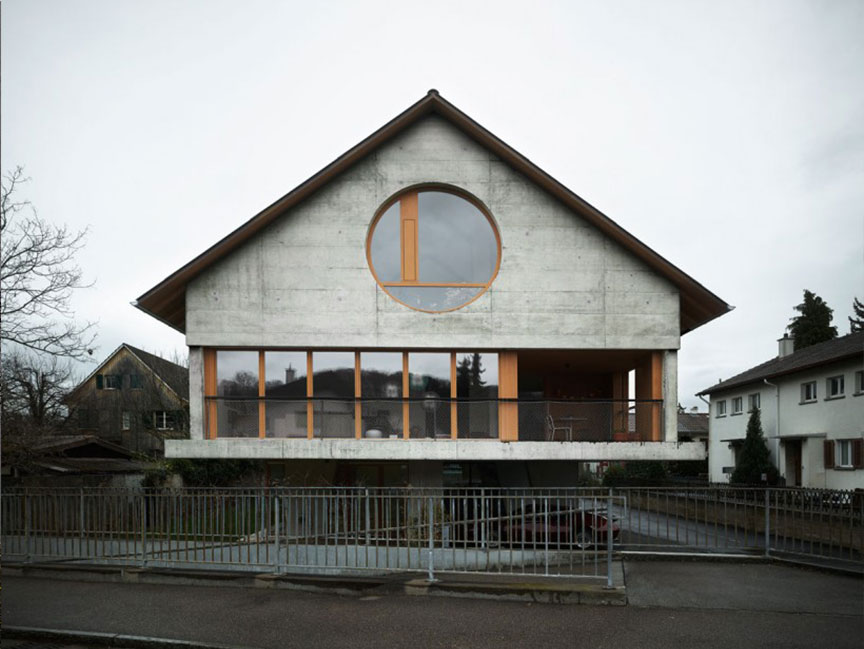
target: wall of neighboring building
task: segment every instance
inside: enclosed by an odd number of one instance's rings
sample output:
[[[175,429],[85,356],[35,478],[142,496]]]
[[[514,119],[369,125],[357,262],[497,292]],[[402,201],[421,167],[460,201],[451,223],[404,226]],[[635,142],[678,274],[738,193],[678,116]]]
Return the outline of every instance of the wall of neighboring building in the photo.
[[[176,397],[149,368],[142,364],[124,347],[97,371],[103,378],[102,388],[98,386],[97,375],[92,376],[74,392],[69,404],[73,428],[83,434],[94,434],[134,451],[149,454],[162,453],[164,445],[164,438],[185,435],[186,425],[185,404]],[[165,430],[159,430],[153,418],[153,412],[180,413],[174,417],[177,425]],[[122,385],[118,388],[109,388],[104,378],[107,374],[122,377]],[[129,379],[133,375],[141,377],[141,388],[132,388]],[[124,426],[124,412],[128,413],[128,427]]]
[[[762,424],[772,456],[772,460],[790,485],[794,483],[794,476],[789,475],[792,458],[791,446],[780,439],[799,438],[801,442],[801,486],[838,489],[864,488],[864,470],[825,469],[824,442],[845,439],[864,438],[864,394],[855,395],[855,372],[864,368],[863,360],[853,359],[777,378],[770,381],[779,387],[779,434],[776,388],[763,384],[753,384],[711,395],[709,470],[711,482],[726,482],[730,476],[722,471],[723,467],[734,466],[734,452],[729,447],[729,439],[744,439],[748,417],[748,395],[758,392],[761,396]],[[839,375],[844,376],[845,392],[842,398],[827,398],[827,379]],[[817,399],[809,403],[802,403],[801,384],[816,381]],[[744,411],[743,415],[732,415],[732,399],[743,396]],[[726,400],[727,413],[725,417],[717,417],[717,402]]]
[[[679,302],[677,288],[440,117],[430,117],[413,126],[300,205],[241,248],[191,282],[186,292],[188,346],[251,346],[332,347],[337,340],[340,347],[411,348],[452,348],[677,349],[679,345]],[[409,186],[430,181],[450,183],[471,193],[486,205],[498,224],[503,248],[500,271],[490,290],[472,304],[440,317],[408,309],[388,297],[376,284],[366,260],[366,237],[374,214],[387,199]]]

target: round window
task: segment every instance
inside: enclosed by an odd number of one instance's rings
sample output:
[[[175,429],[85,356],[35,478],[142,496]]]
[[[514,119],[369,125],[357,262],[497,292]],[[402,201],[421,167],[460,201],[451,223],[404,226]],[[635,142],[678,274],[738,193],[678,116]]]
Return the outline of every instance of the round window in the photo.
[[[421,311],[438,312],[454,310],[468,304],[487,290],[497,273],[500,260],[500,243],[498,233],[490,217],[477,201],[463,194],[437,188],[406,191],[387,202],[373,221],[367,241],[367,254],[371,270],[384,291],[402,304]]]

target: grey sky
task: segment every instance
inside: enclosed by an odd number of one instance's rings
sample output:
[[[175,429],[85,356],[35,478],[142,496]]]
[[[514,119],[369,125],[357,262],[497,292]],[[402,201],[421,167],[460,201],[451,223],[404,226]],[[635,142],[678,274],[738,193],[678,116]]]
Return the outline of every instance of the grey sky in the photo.
[[[79,317],[99,320],[99,359],[123,342],[166,353],[183,347],[183,336],[130,306],[129,302],[413,103],[431,87],[736,308],[734,312],[684,337],[680,360],[680,398],[687,405],[701,405],[692,393],[777,354],[775,344],[807,287],[835,308],[835,324],[845,333],[853,295],[864,296],[864,3],[858,2],[467,2],[292,3],[288,2],[5,0],[2,4],[2,169],[22,164],[33,181],[24,190],[44,218],[92,230],[80,264],[97,286],[74,297]]]

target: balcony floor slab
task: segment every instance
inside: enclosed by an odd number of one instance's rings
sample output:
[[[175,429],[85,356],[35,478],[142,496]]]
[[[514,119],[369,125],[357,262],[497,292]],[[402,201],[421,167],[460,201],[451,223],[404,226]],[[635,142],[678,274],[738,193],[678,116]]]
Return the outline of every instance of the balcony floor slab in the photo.
[[[323,459],[329,460],[422,461],[531,461],[554,460],[558,461],[703,460],[707,457],[705,445],[701,442],[505,442],[495,440],[418,440],[290,439],[231,438],[211,440],[166,440],[166,458],[243,458],[247,459],[300,460]]]

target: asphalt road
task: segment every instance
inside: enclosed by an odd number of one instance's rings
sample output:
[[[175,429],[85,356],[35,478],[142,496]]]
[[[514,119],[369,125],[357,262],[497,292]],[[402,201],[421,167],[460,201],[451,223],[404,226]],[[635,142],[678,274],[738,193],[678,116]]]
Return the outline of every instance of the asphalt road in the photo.
[[[627,562],[625,571],[631,604],[625,607],[574,606],[412,596],[397,594],[359,598],[264,589],[80,582],[11,577],[3,580],[4,624],[154,636],[261,648],[322,647],[361,649],[444,647],[474,649],[520,647],[618,649],[625,647],[652,648],[802,648],[861,649],[864,632],[862,580],[775,565],[692,562]]]

